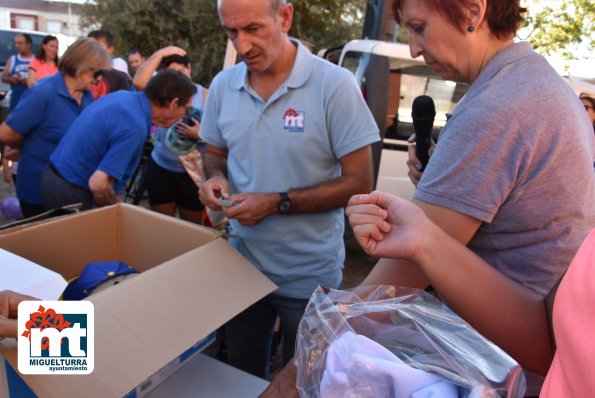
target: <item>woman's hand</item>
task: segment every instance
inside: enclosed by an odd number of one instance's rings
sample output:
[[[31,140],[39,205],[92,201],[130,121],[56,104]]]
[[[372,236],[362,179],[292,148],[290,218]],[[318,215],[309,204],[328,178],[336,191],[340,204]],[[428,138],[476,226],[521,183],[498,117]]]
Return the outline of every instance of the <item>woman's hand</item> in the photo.
[[[356,239],[366,253],[374,257],[397,258],[402,258],[414,261],[421,251],[424,241],[425,229],[431,227],[431,223],[420,208],[412,203],[398,197],[381,192],[376,191],[369,194],[355,195],[349,200],[346,211]]]
[[[421,169],[422,168],[421,161],[417,158],[416,153],[416,137],[414,132],[408,139],[408,156],[407,165],[409,170],[408,175],[412,183],[417,186],[418,183],[421,178],[422,174]],[[432,139],[428,153],[430,157],[436,145]]]
[[[182,122],[179,122],[176,126],[176,130],[180,135],[181,137],[195,140],[199,140],[200,122],[196,118],[192,117],[191,118],[193,125],[189,125]]]

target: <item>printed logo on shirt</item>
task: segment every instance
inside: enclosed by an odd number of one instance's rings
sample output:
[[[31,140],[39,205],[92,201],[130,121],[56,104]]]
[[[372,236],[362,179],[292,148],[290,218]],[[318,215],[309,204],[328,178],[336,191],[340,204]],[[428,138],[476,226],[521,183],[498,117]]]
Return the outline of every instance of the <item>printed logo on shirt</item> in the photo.
[[[14,68],[14,74],[18,75],[20,79],[26,79],[28,75],[29,65],[28,63],[21,63],[23,64],[16,65]]]
[[[301,111],[297,111],[290,107],[285,113],[283,117],[284,123],[284,130],[294,133],[304,133],[305,116],[305,112]]]
[[[90,374],[94,367],[94,308],[92,303],[88,301],[24,301],[18,305],[18,370],[24,374]]]

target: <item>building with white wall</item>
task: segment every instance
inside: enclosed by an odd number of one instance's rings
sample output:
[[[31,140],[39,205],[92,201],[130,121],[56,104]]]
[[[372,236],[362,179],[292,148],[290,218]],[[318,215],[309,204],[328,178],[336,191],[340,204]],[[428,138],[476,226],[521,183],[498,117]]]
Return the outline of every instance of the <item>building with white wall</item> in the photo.
[[[79,24],[80,16],[80,5],[74,2],[63,1],[39,0],[0,0],[0,28],[12,28],[32,30],[47,32],[51,34],[61,34],[73,37],[84,36]]]

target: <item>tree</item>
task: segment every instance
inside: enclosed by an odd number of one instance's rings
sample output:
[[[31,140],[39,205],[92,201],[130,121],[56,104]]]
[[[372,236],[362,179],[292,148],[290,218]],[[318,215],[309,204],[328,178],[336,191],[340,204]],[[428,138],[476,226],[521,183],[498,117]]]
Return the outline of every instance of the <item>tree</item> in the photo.
[[[226,35],[220,24],[215,0],[97,0],[82,7],[81,25],[88,29],[100,28],[111,32],[116,39],[117,51],[121,56],[128,50],[136,48],[148,56],[157,49],[172,44],[186,49],[192,61],[193,69],[193,80],[208,86],[213,77],[222,68],[226,45]],[[290,34],[314,45],[317,49],[336,45],[352,39],[361,37],[364,1],[359,3],[348,0],[296,0],[291,2],[295,8],[293,25]]]
[[[579,52],[575,51],[577,47],[582,47],[583,53],[593,55],[595,48],[595,3],[591,0],[558,0],[545,2],[534,0],[528,4],[528,14],[526,18],[525,30],[529,32],[524,38],[530,41],[536,50],[547,55],[558,53],[568,60],[580,58]]]
[[[198,82],[207,85],[211,79],[221,68],[226,42],[226,36],[220,26],[216,8],[216,2],[211,0],[97,0],[94,4],[88,3],[83,6],[81,25],[88,28],[100,28],[108,31],[116,37],[117,52],[122,55],[128,50],[135,48],[147,56],[163,46],[176,45],[186,49],[193,63],[193,79]]]
[[[366,1],[340,0],[296,0],[291,2],[294,7],[294,20],[290,35],[312,43],[317,50],[336,46],[350,40],[362,38],[363,20]]]

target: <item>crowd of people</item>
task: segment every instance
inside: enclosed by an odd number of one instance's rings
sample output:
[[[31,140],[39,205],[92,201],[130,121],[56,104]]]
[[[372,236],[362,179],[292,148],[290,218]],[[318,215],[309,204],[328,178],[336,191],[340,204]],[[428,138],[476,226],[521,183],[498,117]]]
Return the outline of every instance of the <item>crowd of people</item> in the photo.
[[[585,396],[595,389],[595,352],[589,337],[595,318],[589,310],[595,301],[591,268],[595,263],[594,101],[587,93],[578,97],[529,43],[513,40],[525,13],[518,0],[423,1],[392,0],[394,20],[408,30],[411,55],[420,56],[442,78],[468,84],[470,89],[450,115],[423,173],[417,167],[414,144],[409,147],[409,176],[417,186],[412,203],[373,189],[371,145],[380,139],[378,128],[351,73],[316,57],[288,35],[294,16],[294,6],[284,0],[217,0],[220,21],[241,62],[217,75],[208,89],[191,81],[191,63],[184,49],[174,46],[158,49],[146,60],[137,49],[127,52],[134,78],[114,55],[114,40],[108,32],[96,31],[74,43],[58,61],[55,38],[48,37],[28,68],[23,64],[32,57],[30,38],[18,36],[17,51],[2,79],[15,86],[17,98],[0,130],[7,157],[12,157],[8,146],[20,152],[17,191],[24,217],[73,203],[83,203],[83,210],[115,203],[140,160],[143,145],[152,130],[157,134],[147,170],[150,209],[200,224],[204,207],[223,213],[229,221],[230,243],[279,287],[225,324],[227,360],[233,366],[267,379],[273,331],[280,324],[285,368],[263,395],[289,397],[296,394],[293,356],[298,325],[315,287],[341,288],[345,249],[343,239],[345,212],[360,246],[370,255],[381,259],[355,292],[363,298],[377,285],[397,285],[423,289],[431,286],[454,311],[530,371],[528,396]],[[201,149],[206,179],[198,188],[164,140],[171,129]],[[0,332],[14,336],[13,307],[22,298],[0,292]]]

